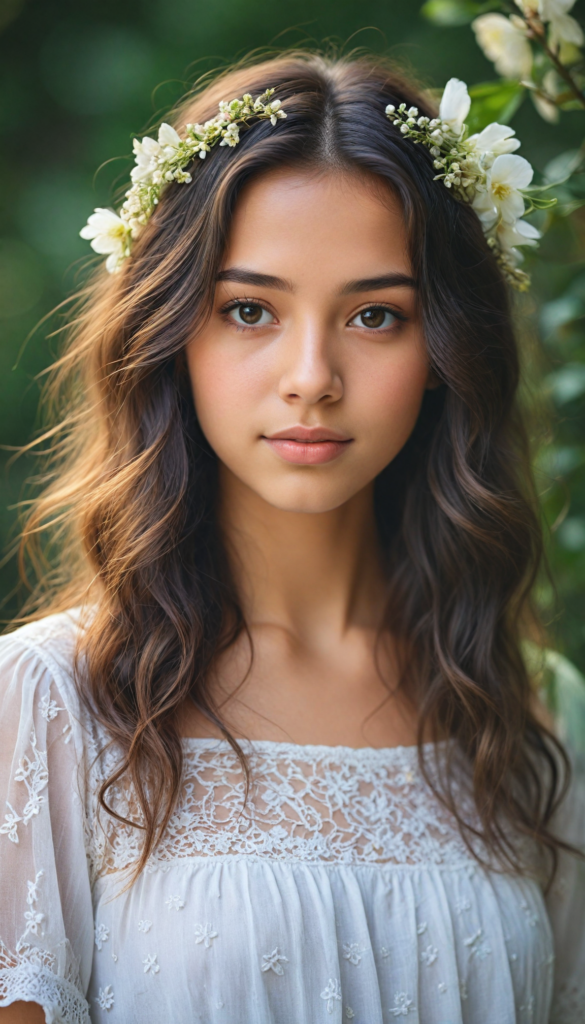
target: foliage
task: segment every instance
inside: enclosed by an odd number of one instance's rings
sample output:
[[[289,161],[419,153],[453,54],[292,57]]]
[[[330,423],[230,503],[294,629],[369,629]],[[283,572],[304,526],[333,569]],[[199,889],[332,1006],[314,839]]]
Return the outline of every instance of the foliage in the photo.
[[[531,313],[537,313],[540,330],[540,347],[531,366],[532,406],[538,415],[547,403],[554,412],[554,430],[541,432],[535,461],[544,514],[549,528],[549,557],[561,604],[559,617],[553,589],[543,582],[538,595],[544,613],[555,625],[556,642],[581,668],[585,666],[585,415],[585,271],[583,245],[585,190],[585,141],[577,148],[559,152],[542,170],[542,185],[555,205],[534,218],[547,239],[540,253],[532,257],[535,286]],[[422,9],[424,16],[438,24],[471,23],[478,43],[503,76],[499,81],[479,83],[470,88],[473,117],[478,128],[495,117],[507,125],[529,94],[542,118],[556,126],[563,111],[570,117],[578,110],[583,133],[585,66],[581,49],[584,39],[581,27],[558,0],[516,0],[516,9],[496,0],[487,10],[464,0],[429,0]],[[571,661],[555,650],[542,651],[542,688],[568,742],[585,758],[585,678]]]

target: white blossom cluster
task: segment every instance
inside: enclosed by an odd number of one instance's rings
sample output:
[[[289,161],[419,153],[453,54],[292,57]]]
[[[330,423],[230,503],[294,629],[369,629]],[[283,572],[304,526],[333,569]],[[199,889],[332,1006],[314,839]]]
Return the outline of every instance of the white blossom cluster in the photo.
[[[526,290],[530,283],[528,275],[517,267],[522,257],[517,247],[521,245],[535,245],[541,233],[522,218],[525,211],[523,190],[527,189],[533,178],[533,169],[527,160],[513,153],[520,145],[512,128],[495,123],[490,124],[480,133],[469,136],[465,122],[471,103],[466,84],[452,77],[446,85],[442,98],[438,117],[433,119],[420,115],[416,107],[387,105],[386,114],[404,136],[427,147],[434,159],[435,179],[441,181],[459,200],[471,205],[479,217],[488,242],[509,282],[519,290]]]
[[[125,195],[125,201],[118,214],[109,209],[96,208],[79,234],[90,242],[95,252],[107,255],[106,268],[110,273],[117,271],[130,254],[132,242],[136,239],[150,218],[159,201],[162,190],[171,182],[188,183],[193,179],[187,168],[196,155],[203,160],[214,145],[235,147],[240,140],[240,127],[247,125],[249,119],[269,119],[273,125],[288,115],[281,109],[281,100],[270,101],[275,89],[269,89],[255,100],[249,93],[230,102],[223,101],[219,103],[220,114],[203,124],[186,124],[184,139],[169,125],[163,122],[158,133],[158,140],[148,137],[133,142],[135,165],[131,174],[133,184]]]
[[[472,24],[479,45],[488,59],[493,62],[498,73],[506,79],[518,79],[525,87],[529,88],[537,110],[545,120],[553,122],[558,121],[559,113],[555,100],[557,92],[563,88],[563,83],[554,68],[550,68],[543,77],[541,85],[537,86],[531,77],[535,67],[533,51],[529,41],[534,38],[535,26],[548,33],[548,45],[564,65],[580,61],[579,49],[585,42],[583,30],[577,20],[568,13],[573,7],[576,0],[514,0],[522,15],[512,14],[507,18],[504,14],[491,11],[476,18]]]

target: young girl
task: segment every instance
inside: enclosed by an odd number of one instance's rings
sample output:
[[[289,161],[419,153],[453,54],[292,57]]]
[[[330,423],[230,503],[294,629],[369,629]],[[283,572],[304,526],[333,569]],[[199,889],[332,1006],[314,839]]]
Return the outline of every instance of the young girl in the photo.
[[[498,126],[470,144],[468,170],[452,156],[453,140],[465,140],[466,87],[452,80],[438,120],[413,87],[378,59],[327,60],[301,52],[234,70],[185,101],[158,139],[135,144],[137,167],[121,215],[97,210],[84,233],[108,259],[84,294],[58,374],[69,382],[58,471],[26,527],[28,541],[56,527],[61,555],[45,615],[4,637],[0,645],[0,1023],[283,1024],[418,1022],[422,1024],[582,1024],[585,1017],[584,805],[560,747],[540,719],[520,651],[541,545],[517,400],[518,362],[504,276],[522,280],[508,242],[532,239],[518,212],[513,131]]]

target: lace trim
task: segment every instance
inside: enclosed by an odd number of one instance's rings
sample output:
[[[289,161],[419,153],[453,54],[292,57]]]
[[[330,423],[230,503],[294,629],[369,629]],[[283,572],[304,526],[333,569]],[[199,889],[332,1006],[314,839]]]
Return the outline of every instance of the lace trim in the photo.
[[[417,749],[411,746],[385,749],[309,746],[263,741],[245,745],[253,780],[245,807],[245,782],[236,757],[225,740],[185,740],[184,777],[180,802],[148,867],[153,869],[178,858],[244,855],[312,863],[468,866],[473,860],[461,838],[456,822],[436,799],[420,774]],[[90,828],[91,857],[96,875],[126,869],[138,859],[142,836],[138,829],[125,827],[101,814],[99,828]],[[112,804],[121,815],[136,818],[136,808],[127,787],[121,785],[111,795]],[[112,770],[116,759],[111,749],[93,766],[100,776],[92,781],[91,790],[95,793],[102,778]],[[99,813],[95,797],[88,821],[96,820]]]
[[[50,966],[54,961],[54,957],[44,951],[29,946],[12,955],[4,948],[0,947],[0,1006],[7,1006],[19,1000],[34,1002],[41,1005],[45,1013],[46,1024],[90,1024],[88,1004],[79,991],[72,983],[55,975]]]

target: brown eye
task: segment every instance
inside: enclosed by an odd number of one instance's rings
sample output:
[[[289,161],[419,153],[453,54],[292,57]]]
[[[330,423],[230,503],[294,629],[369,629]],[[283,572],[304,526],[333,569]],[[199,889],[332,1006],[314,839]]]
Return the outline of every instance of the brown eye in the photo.
[[[373,307],[362,311],[358,315],[359,325],[372,329],[378,329],[384,327],[389,327],[397,319],[389,310],[382,307]]]
[[[229,314],[230,318],[237,324],[251,326],[264,326],[273,322],[274,319],[267,309],[256,303],[241,303],[231,308]]]

